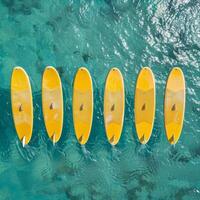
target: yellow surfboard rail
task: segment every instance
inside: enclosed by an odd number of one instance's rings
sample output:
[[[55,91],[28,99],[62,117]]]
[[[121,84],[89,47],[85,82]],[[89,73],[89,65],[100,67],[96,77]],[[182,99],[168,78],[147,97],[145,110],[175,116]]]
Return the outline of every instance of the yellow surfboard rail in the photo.
[[[155,81],[153,73],[149,67],[144,67],[140,72],[137,79],[135,90],[135,104],[134,108],[135,116],[135,123],[137,135],[139,140],[142,144],[146,144],[149,140],[151,136],[153,128],[155,115],[156,98],[155,96],[156,92],[155,87]]]
[[[47,66],[44,71],[43,73],[42,84],[42,104],[43,114],[45,125],[49,138],[52,140],[53,144],[54,144],[59,141],[60,137],[61,137],[63,125],[63,98],[62,85],[59,74],[55,68],[51,66]]]
[[[18,66],[19,67],[14,67],[11,78],[11,102],[13,118],[16,131],[19,139],[22,143],[23,147],[28,144],[31,139],[32,135],[33,125],[33,105],[32,94],[31,85],[29,79],[29,78],[26,72],[23,68]]]
[[[115,67],[109,71],[109,72],[107,76],[105,85],[104,94],[104,121],[106,133],[107,138],[110,144],[115,145],[119,142],[121,136],[123,125],[124,120],[125,100],[125,94],[123,77],[119,69]]]
[[[82,67],[77,70],[74,80],[73,87],[73,117],[75,133],[77,139],[80,144],[82,145],[86,144],[89,138],[91,130],[93,118],[93,88],[92,79],[89,72],[85,67]]]
[[[170,144],[176,144],[178,141],[180,137],[182,130],[184,118],[185,108],[185,82],[184,75],[180,67],[174,67],[169,74],[166,85],[165,93],[164,108],[164,122],[165,126],[166,136]]]

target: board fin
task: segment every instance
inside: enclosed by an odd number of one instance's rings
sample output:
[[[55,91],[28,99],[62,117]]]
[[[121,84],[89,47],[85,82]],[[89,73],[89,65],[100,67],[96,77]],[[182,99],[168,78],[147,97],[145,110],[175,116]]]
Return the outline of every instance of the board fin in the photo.
[[[144,103],[141,109],[143,112],[146,108],[146,104]]]
[[[81,143],[83,139],[83,135],[81,135],[78,140],[79,140],[80,144]]]
[[[170,139],[169,137],[169,142],[172,143],[174,143],[175,138],[174,137],[174,133]]]
[[[53,110],[54,108],[53,103],[51,103],[49,107],[50,110]]]
[[[145,138],[145,134],[143,134],[143,135],[140,139],[141,144],[142,143],[146,142]]]
[[[176,109],[176,104],[173,104],[172,109],[171,107],[171,111],[175,111]]]
[[[115,109],[115,104],[113,104],[111,108],[111,111],[114,111]]]
[[[19,108],[19,112],[22,112],[23,111],[22,106],[22,104],[20,104]]]
[[[56,140],[56,134],[54,133],[52,137],[53,142],[53,146],[55,146]]]
[[[24,148],[26,144],[26,140],[25,136],[23,136],[22,141],[22,145]]]
[[[111,144],[114,142],[114,136],[116,135],[113,135],[109,140]]]
[[[82,103],[79,109],[81,112],[83,109],[83,105]]]

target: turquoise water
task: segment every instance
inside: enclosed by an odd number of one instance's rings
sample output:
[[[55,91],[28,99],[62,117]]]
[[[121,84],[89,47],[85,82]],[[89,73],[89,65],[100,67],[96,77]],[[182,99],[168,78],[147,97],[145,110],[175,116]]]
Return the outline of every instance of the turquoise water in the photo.
[[[175,199],[179,200],[192,199],[200,199],[200,37],[200,2],[196,0],[109,0],[102,1],[82,0],[57,1],[37,0],[28,1],[17,0],[0,0],[0,99],[1,104],[0,113],[0,200],[26,199],[33,200],[37,199],[49,200],[110,199],[118,200],[127,199],[164,199]],[[23,149],[16,135],[12,119],[10,103],[10,77],[14,65],[22,65],[30,76],[33,91],[34,105],[34,128],[32,140],[28,146]],[[41,105],[41,75],[46,65],[54,65],[58,70],[62,80],[64,93],[65,113],[63,133],[61,139],[54,148],[47,136],[43,121]],[[106,140],[103,121],[103,94],[105,78],[109,70],[112,66],[118,66],[123,74],[125,82],[126,96],[126,109],[124,127],[120,143],[115,147],[111,147]],[[84,65],[89,69],[93,78],[95,104],[93,126],[89,142],[83,148],[77,143],[74,133],[72,119],[72,81],[77,68]],[[183,131],[179,142],[174,146],[170,146],[166,139],[163,121],[163,103],[165,83],[169,72],[173,66],[180,66],[184,72],[187,86],[186,111]],[[135,81],[138,73],[142,66],[150,66],[155,75],[156,81],[157,102],[156,117],[152,137],[147,145],[140,145],[136,135],[134,124],[133,110]]]

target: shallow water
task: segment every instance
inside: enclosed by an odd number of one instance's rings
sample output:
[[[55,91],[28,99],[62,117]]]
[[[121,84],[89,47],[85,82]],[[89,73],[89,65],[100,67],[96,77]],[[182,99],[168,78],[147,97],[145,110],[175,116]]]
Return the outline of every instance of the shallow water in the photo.
[[[68,1],[61,0],[55,1],[42,1],[0,0],[0,75],[1,79],[0,96],[0,196],[0,200],[23,199],[59,200],[64,199],[76,200],[81,199],[146,199],[200,199],[200,65],[200,2],[196,0],[116,0],[94,1],[90,0]],[[17,138],[12,119],[10,103],[10,77],[14,65],[23,65],[30,77],[33,91],[34,103],[34,128],[32,140],[24,150]],[[54,65],[58,70],[62,80],[64,93],[65,113],[63,133],[60,141],[53,147],[46,134],[42,116],[41,101],[41,75],[46,65]],[[118,66],[123,74],[125,82],[126,96],[126,109],[124,127],[121,139],[117,147],[111,147],[106,140],[103,122],[103,93],[106,74],[112,66]],[[148,144],[144,146],[139,144],[134,126],[133,107],[134,88],[137,75],[142,66],[150,66],[155,75],[156,81],[157,102],[156,117],[152,136]],[[186,109],[184,126],[180,140],[175,146],[170,146],[166,139],[163,121],[163,103],[165,83],[169,72],[173,66],[181,66],[185,75],[187,90]],[[72,119],[72,84],[75,72],[81,66],[86,66],[90,71],[93,78],[95,107],[93,125],[90,139],[86,146],[82,147],[77,143],[74,133]]]

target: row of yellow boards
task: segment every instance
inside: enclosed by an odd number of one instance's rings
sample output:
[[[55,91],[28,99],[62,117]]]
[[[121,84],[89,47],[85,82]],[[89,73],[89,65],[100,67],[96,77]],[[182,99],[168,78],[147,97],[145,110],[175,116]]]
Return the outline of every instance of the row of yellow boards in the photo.
[[[31,139],[33,126],[33,108],[32,93],[29,78],[24,69],[20,67],[14,67],[11,80],[11,97],[13,117],[17,134],[23,146],[27,145]],[[125,106],[125,96],[123,76],[118,68],[112,68],[109,72],[107,76],[104,93],[104,120],[106,133],[108,141],[113,145],[117,144],[120,138],[122,132]],[[140,72],[137,79],[135,91],[135,104],[134,108],[135,122],[136,129],[139,140],[142,144],[146,144],[149,140],[151,136],[154,123],[156,102],[155,93],[156,93],[154,76],[150,68],[144,67]],[[62,132],[63,122],[63,97],[61,80],[58,73],[54,67],[48,66],[44,71],[42,81],[42,104],[44,120],[48,135],[54,144],[59,141]],[[80,67],[75,76],[73,86],[73,117],[75,133],[78,141],[81,144],[86,144],[89,138],[92,126],[93,112],[93,88],[92,79],[89,72],[85,67]],[[165,91],[164,112],[164,119],[167,138],[171,145],[177,143],[181,133],[183,124],[185,107],[185,82],[183,73],[181,69],[175,66],[171,71],[168,78]]]

